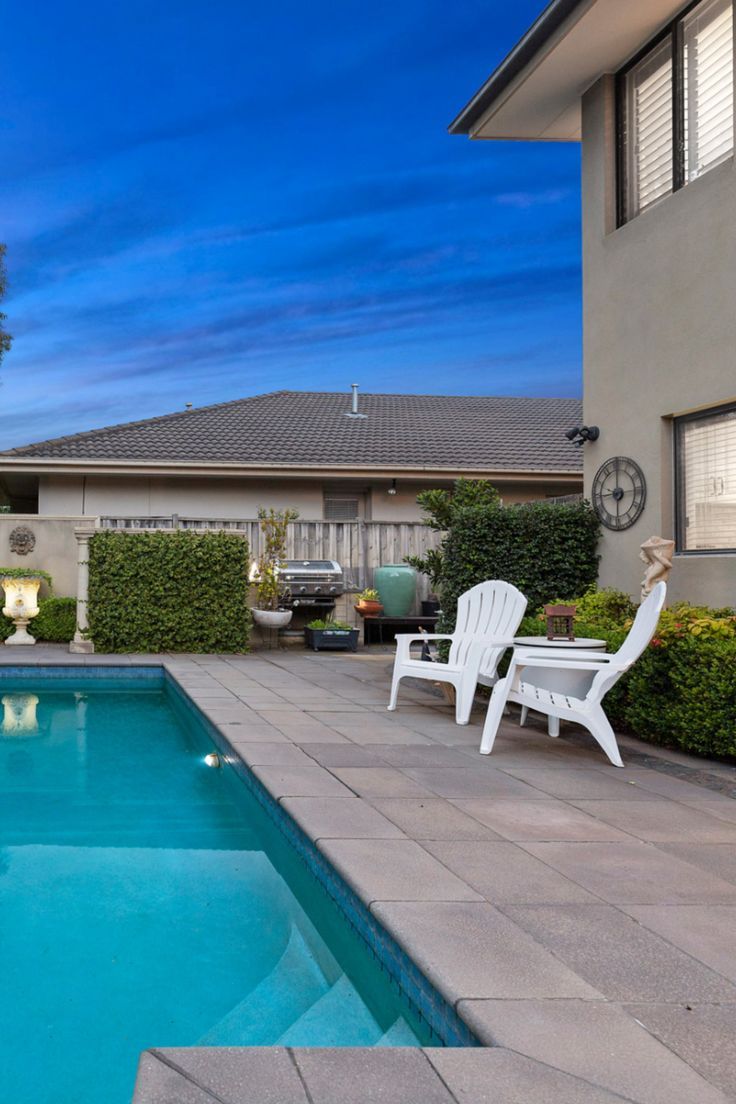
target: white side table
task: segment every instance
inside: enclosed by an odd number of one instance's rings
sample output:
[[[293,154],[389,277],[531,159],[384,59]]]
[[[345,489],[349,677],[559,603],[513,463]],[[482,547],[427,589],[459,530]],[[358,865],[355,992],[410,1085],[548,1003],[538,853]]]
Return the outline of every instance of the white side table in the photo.
[[[523,679],[542,689],[554,690],[579,699],[584,698],[590,688],[595,672],[550,670],[537,668]],[[562,650],[579,649],[605,652],[607,645],[605,640],[590,638],[578,638],[573,641],[565,640],[549,640],[543,636],[522,636],[514,638],[514,645],[526,648],[535,647]],[[559,734],[559,718],[548,716],[548,734],[556,738]],[[528,709],[523,706],[520,724],[525,724]]]

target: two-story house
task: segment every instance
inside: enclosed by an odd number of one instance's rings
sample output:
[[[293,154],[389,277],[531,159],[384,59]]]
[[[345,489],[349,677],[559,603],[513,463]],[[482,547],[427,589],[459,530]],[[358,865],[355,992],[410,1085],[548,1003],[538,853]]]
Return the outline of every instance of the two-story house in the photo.
[[[686,5],[676,0],[554,0],[451,125],[451,132],[481,139],[582,142],[584,346],[584,422],[599,427],[601,436],[585,445],[585,490],[605,522],[600,582],[635,593],[642,568],[636,557],[641,543],[653,534],[676,539],[676,558],[671,580],[671,597],[719,605],[736,605],[736,166],[734,162],[733,0],[704,0]]]

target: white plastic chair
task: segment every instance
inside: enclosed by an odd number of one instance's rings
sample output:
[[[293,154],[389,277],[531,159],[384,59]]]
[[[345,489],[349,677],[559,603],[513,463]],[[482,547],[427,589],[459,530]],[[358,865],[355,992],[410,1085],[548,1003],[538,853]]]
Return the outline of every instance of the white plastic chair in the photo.
[[[506,677],[498,681],[494,689],[483,730],[480,752],[487,755],[491,753],[506,702],[513,702],[555,718],[576,722],[587,728],[615,766],[623,766],[614,733],[602,707],[602,699],[623,674],[635,663],[653,638],[666,595],[666,583],[659,582],[639,608],[632,626],[623,644],[615,654],[557,649],[515,649]],[[543,689],[533,683],[535,669],[560,672],[562,683],[567,672],[592,672],[592,683],[584,699],[572,697],[563,690]],[[552,681],[548,673],[544,682]]]
[[[396,636],[397,650],[394,664],[389,711],[396,709],[399,684],[402,678],[409,677],[451,683],[456,693],[456,722],[464,726],[469,720],[480,671],[487,680],[495,675],[496,666],[506,648],[513,645],[513,639],[526,609],[527,599],[513,585],[500,581],[488,581],[475,586],[459,597],[455,632],[451,634],[400,634]],[[447,663],[433,663],[411,658],[411,643],[447,639],[451,644]]]

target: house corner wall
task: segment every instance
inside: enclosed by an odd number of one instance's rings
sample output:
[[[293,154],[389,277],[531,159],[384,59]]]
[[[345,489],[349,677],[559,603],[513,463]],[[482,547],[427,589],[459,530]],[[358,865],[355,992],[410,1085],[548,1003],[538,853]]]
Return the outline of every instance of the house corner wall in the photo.
[[[672,415],[725,403],[736,396],[736,308],[736,169],[732,158],[619,228],[615,228],[615,79],[606,75],[584,95],[582,153],[584,334],[584,419],[601,429],[599,441],[585,445],[585,496],[590,497],[595,474],[602,463],[613,456],[629,456],[641,466],[647,482],[647,502],[638,522],[624,532],[602,531],[600,584],[638,594],[643,569],[638,557],[640,545],[651,535],[674,537],[674,468]],[[670,583],[670,598],[719,605],[736,605],[736,555],[720,554],[677,555]]]

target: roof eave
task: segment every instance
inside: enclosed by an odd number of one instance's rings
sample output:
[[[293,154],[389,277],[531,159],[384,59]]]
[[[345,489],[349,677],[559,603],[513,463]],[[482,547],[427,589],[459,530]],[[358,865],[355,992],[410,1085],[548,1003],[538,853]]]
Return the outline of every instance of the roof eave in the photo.
[[[569,17],[581,6],[584,0],[552,0],[531,27],[451,123],[448,130],[451,135],[470,135],[493,105],[534,60]]]

